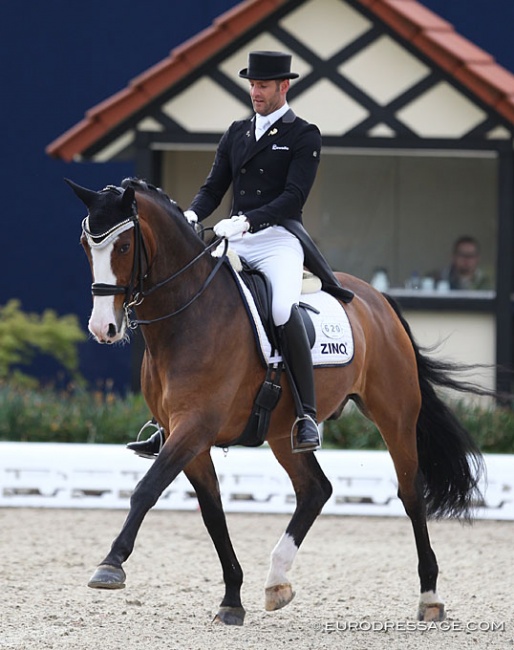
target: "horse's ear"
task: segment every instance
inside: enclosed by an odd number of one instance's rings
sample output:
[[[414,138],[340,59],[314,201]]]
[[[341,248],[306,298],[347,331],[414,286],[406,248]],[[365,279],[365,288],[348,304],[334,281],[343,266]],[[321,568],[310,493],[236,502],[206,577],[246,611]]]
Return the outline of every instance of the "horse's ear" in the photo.
[[[122,210],[125,212],[130,213],[132,208],[133,203],[135,198],[135,192],[132,187],[128,187],[124,189],[122,197]]]
[[[79,185],[70,180],[65,178],[65,182],[71,187],[75,194],[88,208],[91,207],[97,197],[98,193],[92,190],[90,190]]]

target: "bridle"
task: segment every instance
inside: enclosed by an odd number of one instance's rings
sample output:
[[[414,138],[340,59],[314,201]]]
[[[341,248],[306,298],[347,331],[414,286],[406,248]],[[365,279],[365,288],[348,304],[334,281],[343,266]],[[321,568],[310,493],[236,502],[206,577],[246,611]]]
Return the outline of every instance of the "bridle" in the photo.
[[[177,278],[192,267],[195,263],[218,247],[221,239],[216,239],[205,247],[201,252],[175,273],[145,289],[144,287],[150,267],[147,250],[141,228],[135,199],[132,204],[131,213],[128,217],[101,234],[92,234],[89,225],[89,215],[82,221],[82,229],[90,248],[101,248],[106,246],[127,230],[134,228],[134,259],[129,284],[123,285],[93,282],[91,286],[91,292],[93,296],[103,297],[107,296],[124,295],[123,307],[127,327],[133,331],[140,325],[146,325],[164,320],[182,313],[200,297],[211,283],[217,273],[227,258],[228,240],[223,238],[224,249],[221,255],[200,288],[189,301],[174,311],[162,316],[148,320],[131,319],[131,313],[133,308],[140,305],[145,298]],[[109,185],[103,191],[112,191],[122,195],[124,189]]]

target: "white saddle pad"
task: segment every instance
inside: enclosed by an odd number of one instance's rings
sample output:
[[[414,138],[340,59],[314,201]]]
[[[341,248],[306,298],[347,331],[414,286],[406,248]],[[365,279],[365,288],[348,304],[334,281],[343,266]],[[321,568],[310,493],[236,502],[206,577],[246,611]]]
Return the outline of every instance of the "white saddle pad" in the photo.
[[[319,313],[307,310],[314,324],[316,336],[315,342],[311,351],[314,367],[325,367],[345,365],[352,361],[354,353],[354,344],[352,332],[348,317],[343,307],[335,298],[323,291],[318,291],[302,295],[302,301],[316,309]],[[276,356],[272,358],[272,348],[260,318],[252,295],[240,277],[238,273],[235,273],[247,302],[256,333],[262,356],[266,364],[281,359]]]

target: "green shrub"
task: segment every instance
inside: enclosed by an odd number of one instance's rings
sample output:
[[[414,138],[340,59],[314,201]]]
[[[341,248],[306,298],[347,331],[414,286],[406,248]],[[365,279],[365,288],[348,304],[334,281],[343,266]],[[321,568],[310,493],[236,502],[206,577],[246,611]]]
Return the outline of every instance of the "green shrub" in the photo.
[[[484,453],[514,453],[514,411],[509,408],[483,408],[476,406],[472,406],[460,401],[451,404],[452,409]],[[386,449],[385,445],[376,427],[355,408],[346,409],[339,420],[326,422],[324,428],[324,447],[351,449]]]
[[[42,442],[105,443],[124,443],[134,438],[142,424],[149,419],[150,415],[142,395],[130,395],[124,398],[118,397],[108,390],[87,391],[82,388],[71,388],[66,391],[56,391],[45,387],[33,391],[14,384],[2,384],[0,388],[0,440]]]
[[[337,420],[329,420],[324,423],[323,438],[323,447],[328,448],[366,450],[382,450],[387,449],[380,434],[374,424],[360,413],[357,408],[350,404],[345,409],[341,417]]]
[[[478,407],[470,407],[461,402],[454,405],[454,411],[472,436],[478,443],[482,451],[489,453],[514,453],[514,412],[508,408],[498,408],[482,409]]]
[[[6,382],[0,384],[0,440],[52,442],[86,442],[123,444],[134,439],[139,429],[151,416],[141,394],[132,394],[122,397],[113,393],[109,385],[97,390],[89,391],[71,386],[67,391],[58,391],[47,388],[29,389]],[[511,409],[469,407],[463,403],[456,403],[452,407],[485,453],[514,453],[514,413]],[[326,422],[324,429],[324,448],[357,449],[385,449],[385,445],[375,427],[354,408],[347,408],[339,420]]]
[[[46,309],[42,315],[22,312],[19,300],[11,300],[4,306],[0,306],[0,380],[9,380],[16,383],[35,386],[38,382],[26,372],[20,369],[20,366],[28,366],[37,354],[46,354],[54,359],[77,381],[81,381],[79,370],[78,344],[88,338],[81,329],[77,317],[73,315],[58,317],[54,311]]]

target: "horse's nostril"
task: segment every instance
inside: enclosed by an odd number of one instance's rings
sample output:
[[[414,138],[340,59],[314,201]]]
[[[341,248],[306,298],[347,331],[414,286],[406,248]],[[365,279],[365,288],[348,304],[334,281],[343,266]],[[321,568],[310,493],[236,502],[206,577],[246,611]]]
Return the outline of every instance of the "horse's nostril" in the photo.
[[[116,335],[117,331],[116,330],[116,326],[112,323],[110,323],[108,329],[108,335],[111,339],[112,338]]]

